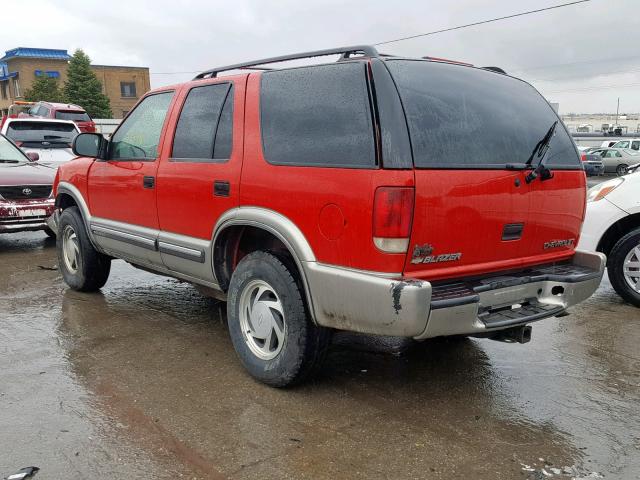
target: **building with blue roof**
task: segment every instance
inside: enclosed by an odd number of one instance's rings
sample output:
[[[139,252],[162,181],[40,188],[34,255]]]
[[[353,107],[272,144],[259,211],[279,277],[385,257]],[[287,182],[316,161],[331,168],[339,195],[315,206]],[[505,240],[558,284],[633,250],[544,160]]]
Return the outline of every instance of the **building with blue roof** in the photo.
[[[65,80],[69,61],[72,57],[67,50],[61,49],[18,47],[6,51],[0,59],[0,116],[6,114],[9,107],[16,101],[24,100],[24,93],[30,89],[35,78],[43,75],[57,80],[61,87]],[[103,65],[92,65],[92,69],[103,85],[103,91],[109,98],[114,118],[122,118],[135,104],[140,96],[150,89],[149,69],[145,67],[115,66]]]

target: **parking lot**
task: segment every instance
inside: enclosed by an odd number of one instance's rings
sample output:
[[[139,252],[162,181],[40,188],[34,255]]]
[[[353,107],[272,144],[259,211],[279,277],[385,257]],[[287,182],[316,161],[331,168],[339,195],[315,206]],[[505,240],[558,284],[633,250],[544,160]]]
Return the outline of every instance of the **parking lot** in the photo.
[[[40,232],[0,236],[1,277],[0,418],[3,436],[0,471],[3,477],[31,464],[41,468],[39,478],[465,478],[513,479],[518,478],[640,478],[640,368],[638,310],[621,302],[606,280],[591,299],[571,309],[571,316],[546,320],[534,326],[531,344],[515,345],[485,340],[435,340],[418,344],[383,338],[336,335],[322,374],[298,388],[276,390],[253,381],[238,364],[224,324],[224,304],[201,297],[191,285],[139,271],[121,261],[114,262],[111,278],[100,294],[82,294],[67,290],[57,269],[54,243]]]

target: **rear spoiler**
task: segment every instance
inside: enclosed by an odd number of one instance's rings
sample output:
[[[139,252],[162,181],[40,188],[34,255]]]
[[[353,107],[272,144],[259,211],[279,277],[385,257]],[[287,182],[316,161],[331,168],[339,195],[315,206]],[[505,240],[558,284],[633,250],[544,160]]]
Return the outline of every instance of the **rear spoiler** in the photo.
[[[427,56],[423,56],[422,59],[438,62],[447,63],[464,66],[475,67],[471,63],[448,59],[444,58]],[[480,67],[480,68],[502,74],[506,74],[505,70],[499,67],[493,66],[488,66],[484,67]]]

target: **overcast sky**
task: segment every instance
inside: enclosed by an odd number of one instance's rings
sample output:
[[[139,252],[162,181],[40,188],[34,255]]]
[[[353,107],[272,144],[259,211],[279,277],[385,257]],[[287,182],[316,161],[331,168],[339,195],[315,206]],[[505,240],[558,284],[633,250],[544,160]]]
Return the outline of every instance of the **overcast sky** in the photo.
[[[183,0],[176,2],[153,0],[113,0],[97,2],[82,0],[2,0],[2,23],[0,27],[0,50],[20,47],[84,49],[95,63],[150,67],[152,88],[189,79],[198,71],[219,65],[301,51],[354,44],[373,43],[562,3],[569,0],[448,0],[385,0],[340,1],[336,0],[236,0],[223,2],[214,0]],[[531,82],[551,101],[560,102],[560,112],[615,112],[616,100],[621,97],[621,112],[640,112],[640,0],[592,0],[591,2],[499,22],[386,45],[379,49],[388,53],[417,56],[425,55],[463,60],[480,66],[496,65]]]

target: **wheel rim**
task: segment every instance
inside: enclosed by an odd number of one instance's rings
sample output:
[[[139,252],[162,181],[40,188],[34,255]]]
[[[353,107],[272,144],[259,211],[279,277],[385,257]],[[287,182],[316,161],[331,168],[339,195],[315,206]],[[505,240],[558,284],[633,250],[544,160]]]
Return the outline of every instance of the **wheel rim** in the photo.
[[[624,278],[628,285],[636,292],[640,293],[640,243],[627,254],[623,264]]]
[[[78,240],[75,231],[71,225],[66,225],[64,228],[62,238],[62,250],[64,263],[66,268],[69,272],[74,274],[77,272],[78,268],[80,253]]]
[[[617,166],[617,172],[618,176],[621,176],[625,174],[628,167],[627,165],[622,164]]]
[[[263,280],[253,280],[246,285],[240,297],[239,308],[239,314],[240,324],[245,342],[254,355],[264,360],[269,360],[275,358],[283,348],[285,339],[286,327],[282,303],[273,288]]]

